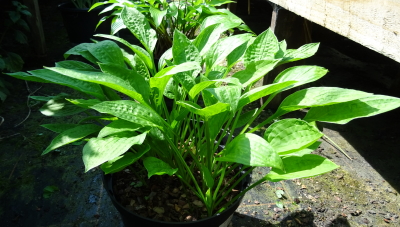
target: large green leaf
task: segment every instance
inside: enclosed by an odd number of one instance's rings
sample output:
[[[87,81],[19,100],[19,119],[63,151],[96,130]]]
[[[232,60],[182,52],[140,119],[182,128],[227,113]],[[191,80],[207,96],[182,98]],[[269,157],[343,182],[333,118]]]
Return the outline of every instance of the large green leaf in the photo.
[[[115,36],[109,35],[99,34],[95,36],[111,39],[117,41],[123,44],[132,50],[146,65],[150,71],[153,71],[155,68],[151,55],[145,50],[142,47],[135,45],[130,44],[130,43],[123,39]]]
[[[238,108],[240,108],[250,103],[263,97],[283,89],[297,82],[295,81],[287,81],[285,82],[278,83],[267,85],[261,86],[253,89],[248,92],[247,92],[241,96],[238,104]]]
[[[177,30],[175,30],[173,36],[173,42],[172,51],[174,63],[176,65],[191,61],[194,62],[201,62],[201,58],[198,50],[194,44],[181,32]]]
[[[48,82],[57,84],[67,86],[74,89],[93,96],[101,100],[105,100],[106,99],[104,95],[103,91],[99,85],[66,76],[48,69],[40,69],[27,72],[31,74],[24,73],[8,74],[17,78],[26,80],[30,80],[34,78],[34,77],[39,79],[31,81],[44,82]]]
[[[210,48],[220,37],[220,34],[224,31],[218,26],[221,24],[214,24],[210,26],[209,26],[203,30],[201,32],[195,39],[192,44],[197,47],[198,51],[200,51],[200,55],[202,56],[206,53],[207,53]]]
[[[40,112],[44,115],[57,117],[74,115],[78,113],[80,113],[86,110],[86,108],[83,108],[73,104],[70,102],[66,100],[67,95],[60,95],[51,99],[44,105],[40,108]]]
[[[220,83],[222,82],[239,85],[241,84],[237,78],[229,77],[228,78],[211,80],[205,81],[200,82],[193,86],[191,90],[189,92],[189,96],[193,99],[195,96],[206,88],[216,83]]]
[[[158,28],[160,25],[164,17],[167,13],[167,10],[162,10],[162,11],[154,7],[150,6],[149,9],[150,14],[153,19],[155,27]]]
[[[310,44],[306,44],[297,49],[293,50],[287,50],[287,52],[284,56],[279,65],[282,64],[286,63],[300,60],[313,56],[317,51],[319,47],[319,43],[308,43]]]
[[[311,154],[307,154],[302,156],[290,156],[282,158],[283,164],[285,167],[285,171],[278,169],[274,168],[267,174],[265,178],[270,181],[275,182],[283,180],[302,178],[310,177],[320,175],[331,171],[339,167],[331,161],[323,157],[317,155]]]
[[[103,173],[108,174],[115,173],[121,171],[128,166],[139,160],[142,156],[150,150],[149,146],[146,147],[148,148],[144,149],[143,149],[136,153],[128,152],[127,152],[120,156],[112,160],[106,162],[101,165],[100,168],[105,172]]]
[[[244,113],[240,115],[240,116],[236,124],[235,128],[238,128],[243,126],[247,124],[251,119],[252,118],[253,118],[258,110],[258,108],[251,110]]]
[[[234,50],[239,46],[248,41],[252,36],[251,34],[241,34],[220,39],[211,46],[209,50],[206,54],[205,57],[205,61],[207,69],[207,70],[211,71],[212,68],[223,60]]]
[[[189,110],[189,111],[204,117],[207,118],[211,117],[212,116],[223,112],[229,110],[230,106],[229,104],[225,103],[217,103],[213,105],[202,108],[197,104],[189,101],[177,101],[177,104],[180,105]]]
[[[149,100],[150,91],[148,82],[146,80],[143,76],[139,75],[135,70],[130,70],[125,67],[118,65],[110,63],[106,64],[99,64],[100,67],[103,72],[117,77],[128,83],[131,88],[132,88],[144,98],[144,100]]]
[[[237,108],[239,100],[241,93],[241,86],[235,85],[231,85],[227,86],[223,86],[215,88],[208,88],[203,91],[204,92],[208,92],[220,102],[223,103],[228,103],[230,106],[232,112],[235,112]]]
[[[344,124],[352,120],[357,118],[373,116],[382,113],[392,110],[400,106],[400,99],[395,97],[380,95],[374,95],[347,102],[335,104],[327,106],[314,107],[310,109],[304,119],[309,122],[316,121],[321,121],[335,123],[340,124]]]
[[[269,27],[269,29],[265,31],[259,35],[257,37],[254,41],[247,49],[244,55],[244,63],[246,67],[252,62],[258,61],[261,60],[270,60],[274,59],[275,53],[278,52],[279,48],[279,44],[277,39],[272,30]]]
[[[124,7],[124,8],[121,13],[121,18],[123,19],[124,23],[126,26],[135,36],[142,44],[149,53],[152,53],[155,47],[157,41],[156,32],[150,26],[146,17],[134,7]]]
[[[89,140],[86,144],[83,149],[83,156],[82,156],[85,167],[85,172],[104,163],[108,161],[113,160],[127,151],[131,147],[136,144],[142,144],[146,137],[146,133],[141,134],[136,136],[132,136],[132,134],[121,133],[120,137],[116,135],[104,138],[93,138]]]
[[[64,60],[66,61],[56,62],[56,67],[66,68],[71,69],[78,69],[91,70],[95,70],[95,68],[91,65],[87,64],[83,62],[70,60]]]
[[[246,68],[245,70],[239,71],[232,75],[232,77],[239,79],[239,80],[243,87],[247,87],[247,86],[252,84],[262,78],[275,67],[279,60],[278,60],[272,59],[274,60],[261,60],[249,63]],[[283,81],[277,81],[280,82],[285,82]],[[294,79],[291,81],[295,81]],[[290,80],[285,80],[288,81]]]
[[[249,133],[245,133],[238,136],[229,143],[222,152],[220,157],[215,159],[219,161],[233,162],[241,164],[248,166],[257,166],[272,167],[280,169],[283,169],[283,164],[281,159],[278,154],[270,144],[265,140],[261,137],[257,135]]]
[[[157,127],[161,129],[164,125],[164,121],[155,111],[150,108],[138,103],[134,101],[126,100],[121,100],[117,101],[107,101],[96,104],[90,107],[102,113],[106,113],[111,114],[119,118],[135,123],[145,126]]]
[[[102,63],[108,63],[117,65],[121,67],[126,67],[124,61],[123,55],[121,50],[119,46],[114,42],[109,40],[105,40],[97,43],[96,44],[89,47],[88,46],[88,51],[96,58]]]
[[[42,83],[50,83],[52,82],[39,77],[31,75],[31,74],[24,72],[16,72],[14,73],[3,73],[10,76],[11,76],[15,78],[24,80],[29,81],[37,82]]]
[[[69,129],[71,129],[78,126],[77,124],[70,124],[64,123],[66,124],[48,124],[40,125],[43,127],[57,133],[61,133]]]
[[[160,105],[162,100],[165,89],[168,83],[172,76],[177,74],[183,72],[194,70],[200,70],[201,68],[199,63],[197,62],[186,62],[179,65],[176,65],[165,68],[158,72],[155,76],[150,78],[150,86],[152,90],[153,95],[153,99],[157,103],[155,104]]]
[[[356,90],[340,88],[332,87],[314,87],[312,88],[304,89],[296,92],[290,95],[283,100],[278,109],[277,114],[282,115],[286,113],[300,109],[305,108],[320,106],[330,105],[343,102],[347,102],[353,100],[372,95],[371,93],[364,92]]]
[[[311,125],[304,121],[297,119],[286,119],[276,122],[269,126],[265,132],[264,137],[270,144],[275,150],[280,155],[292,153],[306,148],[318,140],[323,134],[315,127]]]
[[[162,175],[167,174],[171,176],[177,172],[178,170],[177,168],[173,168],[168,164],[159,159],[158,159],[154,157],[148,157],[143,160],[143,164],[146,169],[148,172],[148,178],[149,178],[154,175]]]
[[[111,135],[116,134],[127,131],[134,132],[139,130],[142,126],[138,124],[131,122],[119,119],[115,121],[114,121],[102,128],[98,135],[98,138],[102,138]]]
[[[60,147],[71,143],[79,140],[93,133],[100,131],[101,127],[97,125],[91,124],[86,124],[84,125],[80,125],[66,130],[53,139],[49,146],[42,152],[42,155],[46,154],[51,151]]]
[[[316,66],[296,66],[287,69],[283,71],[275,78],[274,83],[282,82],[287,81],[299,81],[295,84],[294,84],[289,88],[291,88],[315,81],[319,79],[325,75],[328,71],[328,70],[322,67]],[[284,90],[290,89],[288,88]]]
[[[240,24],[244,22],[238,17],[231,13],[230,15],[224,14],[226,15],[214,15],[206,17],[203,21],[200,27],[201,32],[202,31],[206,29],[206,28],[215,24],[221,24],[220,26],[221,32],[229,29],[234,28],[240,25]]]
[[[83,43],[79,44],[69,50],[64,54],[64,58],[66,59],[71,55],[79,55],[83,57],[92,63],[96,64],[97,63],[97,59],[90,53],[88,49],[93,46],[97,44],[94,43]]]
[[[125,94],[141,103],[145,104],[150,102],[146,99],[131,86],[130,82],[120,78],[120,77],[102,72],[85,70],[68,69],[56,67],[52,67],[47,69],[55,72],[72,78],[77,79],[95,84],[100,84],[111,88],[117,91]]]
[[[306,148],[289,154],[283,155],[280,156],[302,156],[306,154],[310,154],[314,151],[319,148],[319,147],[322,142],[321,141],[317,141],[315,142]]]

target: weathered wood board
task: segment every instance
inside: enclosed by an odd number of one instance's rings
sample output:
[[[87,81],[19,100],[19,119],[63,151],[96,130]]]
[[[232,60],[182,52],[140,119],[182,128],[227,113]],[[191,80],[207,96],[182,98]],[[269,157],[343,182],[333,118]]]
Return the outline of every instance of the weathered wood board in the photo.
[[[298,15],[348,38],[384,55],[400,63],[400,0],[268,0]]]

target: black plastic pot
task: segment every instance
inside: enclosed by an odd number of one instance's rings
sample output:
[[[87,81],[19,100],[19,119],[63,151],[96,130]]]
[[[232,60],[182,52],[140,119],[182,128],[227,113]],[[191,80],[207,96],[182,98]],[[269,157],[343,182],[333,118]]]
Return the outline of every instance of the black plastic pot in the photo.
[[[70,2],[58,4],[58,8],[62,15],[65,29],[66,28],[69,39],[72,43],[77,43],[90,42],[90,38],[100,39],[97,37],[93,37],[94,34],[110,34],[111,26],[111,21],[109,20],[104,21],[96,30],[96,26],[101,18],[106,14],[98,15],[106,6],[98,7],[88,12],[89,8],[82,9],[78,9]]]
[[[220,214],[193,222],[167,222],[155,220],[143,217],[133,213],[123,207],[116,199],[113,192],[112,185],[113,177],[112,179],[112,174],[104,175],[103,173],[103,184],[112,202],[117,209],[121,215],[125,227],[131,227],[135,226],[140,227],[172,227],[176,226],[185,227],[219,227],[224,225],[224,223],[226,227],[229,224],[231,217],[240,204],[243,197],[240,198]],[[241,190],[244,190],[248,185],[250,181],[250,176],[249,176],[243,180],[241,186]]]

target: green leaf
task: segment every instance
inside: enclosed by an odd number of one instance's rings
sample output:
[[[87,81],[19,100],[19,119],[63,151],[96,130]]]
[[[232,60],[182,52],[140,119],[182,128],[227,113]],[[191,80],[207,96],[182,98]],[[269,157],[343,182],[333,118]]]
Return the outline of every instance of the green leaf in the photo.
[[[194,70],[200,70],[201,68],[199,63],[197,62],[188,62],[177,65],[176,65],[165,68],[158,72],[154,77],[150,78],[150,86],[152,90],[153,95],[153,99],[155,100],[157,105],[160,105],[162,101],[163,95],[168,82],[172,76],[177,74],[178,73]]]
[[[130,82],[124,80],[117,76],[101,72],[95,71],[84,70],[72,69],[68,69],[56,67],[52,67],[47,69],[71,78],[80,80],[84,82],[89,82],[94,85],[99,84],[109,87],[115,90],[125,94],[133,99],[134,99],[141,103],[145,104],[149,102],[148,100],[145,100],[143,96],[135,90],[135,88],[131,86]]]
[[[247,67],[250,63],[261,60],[270,60],[274,59],[275,53],[278,52],[279,48],[279,44],[277,39],[272,30],[270,28],[259,35],[258,35],[254,41],[247,49],[244,55],[244,65]]]
[[[204,92],[208,92],[221,103],[228,103],[232,112],[235,112],[237,108],[239,99],[241,94],[241,86],[233,85],[229,85],[231,86],[223,86],[216,88],[208,88],[203,91]]]
[[[318,149],[318,148],[322,142],[318,141],[315,142],[311,145],[304,149],[297,151],[296,152],[285,155],[283,156],[302,156],[306,154],[310,154],[317,149]]]
[[[276,122],[269,126],[264,135],[264,139],[266,139],[275,150],[280,155],[292,153],[303,149],[309,146],[318,140],[318,139],[324,135],[315,127],[311,125],[304,121],[297,119],[286,119]]]
[[[138,124],[123,120],[119,119],[115,121],[114,121],[107,125],[102,129],[101,130],[98,135],[98,138],[103,138],[110,135],[116,134],[127,131],[134,132],[139,130],[142,126]]]
[[[287,81],[298,81],[297,83],[292,85],[290,88],[291,88],[299,86],[308,83],[313,82],[319,79],[325,75],[328,71],[328,70],[322,67],[316,66],[296,66],[287,69],[283,71],[275,78],[274,83],[282,82]],[[288,90],[289,88],[288,88],[284,90]]]
[[[258,110],[258,108],[256,109],[254,109],[247,112],[243,114],[241,114],[239,118],[235,128],[237,128],[241,127],[245,125],[249,122],[251,118],[255,116],[255,115]]]
[[[118,101],[107,101],[99,103],[95,105],[91,106],[91,108],[96,110],[102,113],[107,113],[115,116],[122,119],[135,123],[145,126],[157,127],[162,129],[164,124],[164,119],[159,116],[154,110],[136,102],[128,100],[120,100]]]
[[[9,11],[8,14],[9,14],[9,18],[11,19],[13,23],[15,23],[21,18],[21,14],[16,11]]]
[[[275,192],[276,196],[280,199],[284,197],[284,193],[285,194],[283,190],[276,190]]]
[[[215,24],[220,24],[219,29],[221,29],[221,32],[225,31],[229,29],[237,27],[241,24],[243,23],[242,19],[231,13],[223,15],[217,15],[207,16],[203,21],[200,27],[200,31],[202,31],[206,29],[206,28]]]
[[[297,49],[289,51],[286,53],[281,61],[278,65],[280,65],[286,63],[300,60],[313,56],[317,51],[319,47],[319,43],[308,43],[310,44],[306,44]]]
[[[400,106],[400,99],[395,97],[380,95],[372,95],[355,100],[347,102],[335,104],[327,106],[314,107],[309,110],[307,114],[304,118],[304,120],[310,122],[315,121],[332,122],[330,123],[344,124],[352,120],[357,118],[373,116],[379,114],[392,110]]]
[[[177,172],[178,170],[177,168],[173,168],[168,164],[159,159],[158,159],[154,157],[148,157],[143,160],[144,167],[147,169],[148,173],[148,178],[149,178],[154,175],[162,175],[167,174],[171,176]]]
[[[211,71],[212,68],[223,60],[234,50],[239,46],[246,42],[252,37],[251,34],[241,34],[220,39],[211,46],[209,50],[206,54],[205,56],[205,60],[206,66],[208,71]]]
[[[77,124],[46,124],[42,125],[39,126],[41,126],[52,131],[57,133],[61,133],[69,129],[71,129],[78,126]]]
[[[64,58],[66,59],[71,55],[78,55],[83,57],[89,61],[94,64],[97,64],[98,60],[90,53],[88,49],[97,44],[93,43],[81,43],[67,51],[68,52],[64,53]]]
[[[134,163],[138,160],[146,153],[150,150],[150,146],[147,146],[146,149],[143,149],[137,153],[127,152],[124,154],[114,159],[104,163],[99,167],[104,171],[105,174],[109,174],[114,173],[121,171],[127,167],[128,166]]]
[[[110,35],[98,34],[94,36],[96,36],[106,38],[117,41],[123,44],[132,50],[146,65],[150,71],[156,70],[155,69],[155,67],[153,63],[152,56],[145,50],[141,47],[136,45],[133,45],[128,42],[125,40],[115,36]]]
[[[282,201],[276,201],[276,203],[275,203],[278,208],[283,209],[284,207],[284,205]]]
[[[304,89],[296,92],[290,95],[283,100],[279,107],[279,111],[278,112],[282,114],[304,108],[320,106],[330,105],[338,103],[346,102],[357,99],[372,95],[372,94],[356,90],[340,88],[332,87],[314,87],[312,88]]]
[[[218,26],[221,24],[214,24],[210,26],[209,26],[203,30],[201,32],[195,39],[192,44],[197,48],[200,53],[200,56],[204,56],[205,52],[206,54],[210,48],[220,37],[220,34],[224,31]]]
[[[22,32],[18,30],[14,30],[14,36],[16,41],[22,44],[27,44],[27,40],[28,40],[26,35]]]
[[[245,70],[239,71],[232,75],[232,77],[239,79],[239,80],[243,87],[247,87],[249,85],[253,84],[263,77],[274,68],[279,61],[274,59],[272,60],[263,60],[252,62],[248,64]],[[276,81],[275,83],[281,82],[285,82],[283,81]],[[285,80],[288,81],[290,80]],[[291,80],[294,81],[296,80]]]
[[[267,85],[261,86],[253,89],[248,92],[247,92],[241,96],[238,104],[238,108],[244,107],[246,105],[254,101],[273,93],[283,89],[297,82],[295,81],[288,81],[284,82]]]
[[[44,115],[57,117],[74,115],[78,113],[80,113],[86,110],[86,109],[75,105],[66,100],[66,96],[67,98],[69,96],[62,95],[61,96],[57,96],[51,99],[44,105],[40,108],[40,112]]]
[[[123,20],[125,25],[134,35],[142,44],[149,53],[152,53],[155,47],[157,41],[156,32],[150,26],[145,16],[135,8],[131,7],[124,7],[124,8],[121,13],[121,17]]]
[[[15,53],[11,52],[7,52],[7,57],[3,59],[5,61],[6,69],[11,72],[16,72],[21,70],[24,63],[24,62],[21,57],[21,56]]]
[[[41,80],[57,84],[66,86],[82,92],[93,96],[101,100],[105,100],[106,99],[104,95],[103,91],[99,85],[74,78],[59,73],[48,69],[42,69],[38,70],[28,71],[32,76],[41,79]],[[69,69],[64,69],[67,70]]]
[[[121,50],[119,46],[114,42],[109,40],[105,40],[97,43],[95,43],[95,45],[88,46],[88,51],[96,58],[102,63],[108,63],[117,65],[121,67],[126,67],[124,61],[123,55]]]
[[[91,65],[87,64],[83,62],[76,61],[70,60],[64,60],[66,61],[57,62],[55,63],[56,67],[58,67],[70,69],[76,69],[93,70],[97,70]]]
[[[217,103],[213,105],[202,108],[197,104],[189,101],[177,101],[177,104],[182,106],[187,109],[191,112],[195,114],[197,114],[206,118],[206,119],[210,117],[225,111],[229,110],[230,106],[229,104],[225,103]]]
[[[141,145],[146,137],[147,133],[143,133],[136,136],[132,136],[132,133],[125,133],[115,134],[112,136],[105,138],[91,138],[88,142],[83,149],[83,160],[85,167],[85,172],[106,162],[114,159],[126,152],[130,148],[134,145]]]
[[[207,81],[203,81],[199,83],[194,85],[189,92],[189,95],[193,100],[195,96],[206,88],[216,83],[220,83],[223,82],[233,84],[240,85],[240,83],[238,79],[231,77],[227,77],[229,78],[211,80]]]
[[[244,54],[247,48],[248,44],[248,42],[246,42],[239,46],[234,50],[227,56],[227,63],[228,67],[230,67],[234,65]]]
[[[316,155],[312,154],[308,154],[300,157],[298,156],[290,156],[282,158],[283,164],[285,167],[285,171],[274,168],[266,175],[266,180],[274,182],[285,180],[293,179],[310,177],[320,175],[331,171],[339,167],[331,161],[323,157]]]
[[[86,124],[84,125],[80,125],[70,129],[64,131],[56,137],[54,138],[50,144],[42,153],[42,155],[49,153],[51,151],[60,147],[79,140],[93,133],[100,131],[100,126],[92,124]]]
[[[152,17],[156,28],[158,28],[160,25],[163,19],[167,12],[167,10],[160,11],[160,10],[154,7],[150,6],[149,9],[149,13],[150,11],[151,17]]]
[[[3,71],[5,68],[6,67],[5,62],[0,55],[0,71]]]
[[[52,185],[50,186],[46,186],[43,190],[43,197],[47,199],[48,197],[49,199],[51,195],[55,192],[59,191],[59,188],[56,186]]]
[[[174,64],[178,65],[189,61],[196,62],[201,62],[201,58],[198,50],[186,36],[181,32],[177,30],[174,31],[173,39],[172,54],[173,54]]]
[[[130,85],[125,88],[132,88],[138,93],[142,96],[145,101],[149,100],[149,96],[150,92],[149,85],[145,78],[141,75],[140,75],[134,70],[130,70],[123,66],[118,65],[109,63],[111,64],[99,64],[100,67],[103,73],[110,74],[110,75],[115,76],[121,79],[129,84]],[[135,96],[139,97],[139,94]]]
[[[201,167],[201,171],[203,178],[205,181],[206,185],[208,188],[212,188],[214,185],[214,180],[211,173],[206,166],[202,165]]]
[[[265,140],[261,137],[257,135],[249,133],[245,133],[238,136],[229,143],[221,153],[221,157],[215,159],[219,161],[233,162],[241,164],[248,166],[257,166],[272,167],[280,169],[283,169],[283,164],[281,159],[278,154],[270,144]]]

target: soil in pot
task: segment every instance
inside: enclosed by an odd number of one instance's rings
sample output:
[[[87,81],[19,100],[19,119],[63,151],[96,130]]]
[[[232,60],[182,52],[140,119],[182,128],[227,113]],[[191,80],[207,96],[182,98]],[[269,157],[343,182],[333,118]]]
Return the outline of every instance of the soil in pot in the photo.
[[[155,220],[172,225],[177,224],[182,224],[186,222],[198,223],[198,220],[204,221],[209,220],[205,206],[197,197],[193,192],[184,187],[176,176],[170,176],[166,175],[160,176],[153,176],[148,180],[147,173],[143,171],[142,175],[132,169],[126,169],[123,171],[113,174],[112,179],[112,186],[113,190],[112,197],[126,210],[142,217]],[[222,224],[236,209],[239,205],[241,198],[228,208],[225,214],[218,215],[221,223],[214,226]],[[221,203],[223,206],[225,202],[229,201],[240,192],[235,188]],[[246,184],[237,186],[242,191]],[[105,179],[110,178],[107,174]],[[105,185],[107,189],[107,179]],[[249,181],[248,177],[245,181]],[[119,209],[122,215],[123,212]]]

